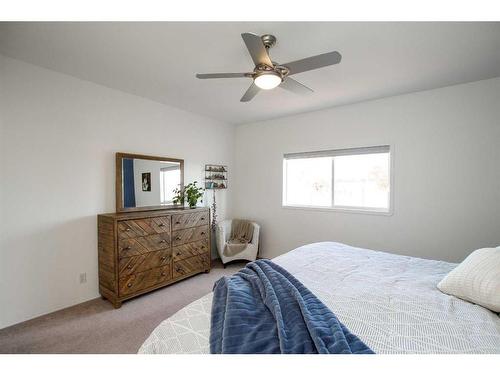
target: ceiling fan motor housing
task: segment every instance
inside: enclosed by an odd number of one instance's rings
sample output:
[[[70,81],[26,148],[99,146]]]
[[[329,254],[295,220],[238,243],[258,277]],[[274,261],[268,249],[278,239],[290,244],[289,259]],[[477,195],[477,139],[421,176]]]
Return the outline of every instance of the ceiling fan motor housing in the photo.
[[[274,66],[269,66],[264,64],[260,64],[255,67],[254,71],[255,75],[264,74],[271,72],[273,72],[284,78],[288,75],[289,71],[287,67],[279,65],[274,62],[273,61]]]
[[[275,45],[277,40],[275,36],[270,34],[266,34],[261,36],[262,41],[264,45],[267,49],[271,48]]]

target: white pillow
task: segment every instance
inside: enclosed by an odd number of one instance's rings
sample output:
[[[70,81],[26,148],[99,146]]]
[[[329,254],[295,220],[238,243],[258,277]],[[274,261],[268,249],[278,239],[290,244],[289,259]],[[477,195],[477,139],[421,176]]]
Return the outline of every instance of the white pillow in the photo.
[[[500,247],[495,248],[487,248],[479,249],[470,254],[466,259],[453,270],[438,284],[438,288],[445,293],[482,306],[496,312],[500,312]]]

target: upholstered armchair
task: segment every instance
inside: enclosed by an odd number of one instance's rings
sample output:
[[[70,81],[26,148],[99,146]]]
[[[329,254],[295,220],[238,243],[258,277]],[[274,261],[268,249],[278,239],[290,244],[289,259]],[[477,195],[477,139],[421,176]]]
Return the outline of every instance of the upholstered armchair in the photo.
[[[216,227],[216,244],[218,253],[225,268],[226,263],[236,260],[247,260],[252,261],[256,260],[257,255],[258,251],[260,226],[257,223],[253,222],[252,223],[254,227],[252,240],[243,251],[233,256],[224,256],[224,249],[226,244],[230,238],[231,232],[232,220],[225,220],[218,223]]]

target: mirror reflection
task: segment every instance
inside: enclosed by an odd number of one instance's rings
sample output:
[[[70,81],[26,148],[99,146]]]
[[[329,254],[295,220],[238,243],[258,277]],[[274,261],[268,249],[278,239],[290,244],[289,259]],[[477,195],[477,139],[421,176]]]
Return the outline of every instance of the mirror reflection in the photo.
[[[137,158],[122,158],[122,199],[123,203],[122,207],[127,208],[145,207],[152,206],[173,205],[172,200],[174,196],[173,190],[181,185],[181,167],[179,162],[175,162],[143,159]]]

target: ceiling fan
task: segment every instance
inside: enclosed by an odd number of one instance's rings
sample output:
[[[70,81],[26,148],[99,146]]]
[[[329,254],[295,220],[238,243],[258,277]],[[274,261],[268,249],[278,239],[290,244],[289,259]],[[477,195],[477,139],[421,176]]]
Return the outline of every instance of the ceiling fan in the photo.
[[[269,90],[278,86],[286,90],[299,94],[310,94],[313,90],[293,79],[289,76],[299,73],[320,68],[331,65],[338,64],[342,57],[340,53],[336,51],[322,54],[283,64],[279,64],[271,60],[267,51],[276,44],[276,37],[268,34],[261,36],[251,33],[243,33],[241,35],[252,58],[255,65],[253,72],[243,73],[228,73],[196,74],[197,78],[202,79],[225,78],[238,78],[245,77],[253,79],[253,82],[240,100],[242,102],[249,102],[261,89]]]

